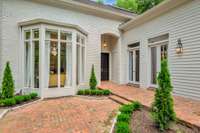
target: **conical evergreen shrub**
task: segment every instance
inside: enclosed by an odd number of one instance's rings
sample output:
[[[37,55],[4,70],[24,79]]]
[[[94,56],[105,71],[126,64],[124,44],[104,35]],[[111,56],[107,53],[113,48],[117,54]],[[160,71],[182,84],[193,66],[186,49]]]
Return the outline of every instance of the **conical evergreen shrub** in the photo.
[[[155,121],[160,130],[162,131],[169,128],[169,124],[174,121],[175,121],[176,117],[174,110],[174,107],[172,95],[172,88],[173,88],[171,84],[170,74],[169,73],[167,60],[163,60],[161,63],[161,70],[157,78],[158,88],[156,89],[154,101],[152,105],[152,110],[151,115],[152,113],[153,118]]]
[[[92,65],[91,76],[90,77],[90,81],[89,86],[90,84],[90,89],[96,89],[97,84],[96,75],[95,74],[94,65]]]
[[[6,69],[5,67],[4,74],[2,84],[2,98],[9,98],[13,97],[14,93],[14,83],[11,70],[9,63],[8,61],[6,64]]]

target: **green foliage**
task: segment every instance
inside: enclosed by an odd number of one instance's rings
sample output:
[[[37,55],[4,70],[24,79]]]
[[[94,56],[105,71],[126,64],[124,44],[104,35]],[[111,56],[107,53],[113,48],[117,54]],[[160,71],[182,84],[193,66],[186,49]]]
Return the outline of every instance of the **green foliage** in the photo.
[[[128,123],[124,122],[118,122],[116,125],[116,133],[131,133],[131,131]]]
[[[127,105],[123,105],[123,106],[119,108],[121,109],[119,109],[121,113],[130,114],[131,115],[133,111],[133,109],[134,109],[132,104],[128,104]]]
[[[31,96],[29,95],[24,95],[24,101],[28,101],[31,100]]]
[[[6,69],[5,67],[4,73],[2,85],[2,98],[12,98],[14,94],[14,83],[11,70],[9,63],[8,61],[6,64]]]
[[[138,110],[142,107],[140,103],[138,102],[133,102],[133,103],[121,106],[119,110],[120,110],[121,114],[119,116],[118,114],[116,126],[115,130],[116,128],[116,133],[130,133],[131,131],[129,125],[133,111]]]
[[[116,6],[122,8],[126,9],[133,12],[137,12],[138,6],[138,5],[136,1],[138,0],[117,0],[116,2]]]
[[[96,0],[96,2],[100,4],[104,4],[104,0]]]
[[[33,99],[37,98],[38,94],[36,93],[31,93],[29,94],[31,98],[32,99]]]
[[[134,110],[138,110],[142,107],[141,103],[140,103],[137,101],[135,101],[132,105],[134,109]]]
[[[22,103],[26,101],[30,101],[29,100],[37,98],[38,94],[36,93],[31,93],[28,95],[21,95],[15,96],[11,98],[1,99],[0,102],[0,107],[3,106],[13,106],[13,105]]]
[[[77,94],[80,95],[95,95],[99,96],[104,95],[110,95],[111,92],[108,90],[101,90],[97,89],[91,90],[92,89],[88,89],[84,90],[79,90]]]
[[[90,88],[91,89],[96,89],[97,83],[96,75],[95,74],[94,65],[92,65],[92,69],[90,79],[90,84],[89,82]]]
[[[14,98],[16,102],[16,104],[19,104],[23,102],[24,100],[24,96],[15,96]]]
[[[16,104],[16,102],[14,98],[6,98],[8,99],[3,99],[0,103],[4,106],[12,106]]]
[[[148,10],[149,9],[150,9],[155,6],[159,4],[159,3],[163,1],[164,0],[137,0],[138,7],[137,11],[138,13],[142,13]]]
[[[118,122],[124,122],[129,123],[131,118],[130,119],[131,115],[122,113],[119,115],[118,114],[117,121]]]
[[[152,111],[151,113],[153,118],[161,131],[162,131],[168,128],[169,127],[169,123],[175,121],[176,117],[173,107],[173,99],[171,94],[172,90],[172,88],[170,76],[168,68],[167,60],[163,60],[161,64],[161,70],[159,73],[158,78],[157,76],[158,86],[159,86],[156,90],[154,101],[152,105]]]
[[[110,95],[111,93],[111,91],[109,90],[103,90],[103,95]]]
[[[150,9],[158,4],[164,0],[117,0],[116,2],[116,6],[119,6],[117,7],[123,8],[136,13],[142,13],[148,10],[149,9]]]
[[[85,90],[84,92],[84,90],[79,90],[77,94],[80,95],[84,95]]]

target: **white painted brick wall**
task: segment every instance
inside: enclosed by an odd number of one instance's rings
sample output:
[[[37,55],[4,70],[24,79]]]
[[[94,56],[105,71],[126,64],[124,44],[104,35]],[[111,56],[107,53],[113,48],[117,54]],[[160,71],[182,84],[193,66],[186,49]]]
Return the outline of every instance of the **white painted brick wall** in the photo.
[[[10,61],[12,68],[16,86],[17,89],[23,87],[23,78],[21,66],[24,65],[21,63],[24,55],[21,55],[19,46],[20,40],[19,28],[17,24],[19,22],[38,18],[42,18],[66,23],[78,25],[89,33],[88,40],[87,48],[86,65],[86,79],[88,79],[90,74],[92,64],[96,64],[95,65],[96,74],[99,81],[100,79],[100,54],[101,50],[100,41],[100,37],[101,33],[113,33],[119,36],[118,26],[121,22],[104,18],[102,18],[82,13],[69,10],[51,6],[35,3],[25,0],[2,0],[4,5],[3,9],[2,32],[2,39],[1,56],[1,66],[5,65],[6,61]],[[2,76],[2,71],[0,66],[0,76]]]

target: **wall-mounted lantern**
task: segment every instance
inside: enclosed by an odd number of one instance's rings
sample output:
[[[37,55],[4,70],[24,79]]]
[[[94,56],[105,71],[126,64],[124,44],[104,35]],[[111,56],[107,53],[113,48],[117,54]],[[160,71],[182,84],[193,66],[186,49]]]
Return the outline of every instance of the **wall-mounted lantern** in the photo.
[[[108,46],[106,42],[107,41],[104,41],[103,46],[105,48]]]
[[[183,46],[180,38],[179,40],[178,38],[177,42],[176,53],[179,54],[183,52]]]
[[[104,35],[102,39],[103,39],[103,46],[104,48],[108,47],[108,45],[106,41],[106,37]]]

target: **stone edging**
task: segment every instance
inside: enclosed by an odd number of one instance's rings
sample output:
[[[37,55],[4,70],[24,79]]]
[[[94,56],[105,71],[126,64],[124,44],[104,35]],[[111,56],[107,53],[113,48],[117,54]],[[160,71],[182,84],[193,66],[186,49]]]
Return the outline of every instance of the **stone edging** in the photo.
[[[36,100],[32,102],[31,102],[21,105],[14,107],[12,107],[5,109],[4,110],[0,115],[0,119],[2,119],[9,111],[13,111],[19,109],[19,108],[23,108],[24,107],[35,103],[43,100],[44,99],[38,99]]]
[[[117,123],[117,118],[120,113],[119,111],[113,120],[112,125],[112,126],[109,133],[113,133],[115,127],[116,121]]]

